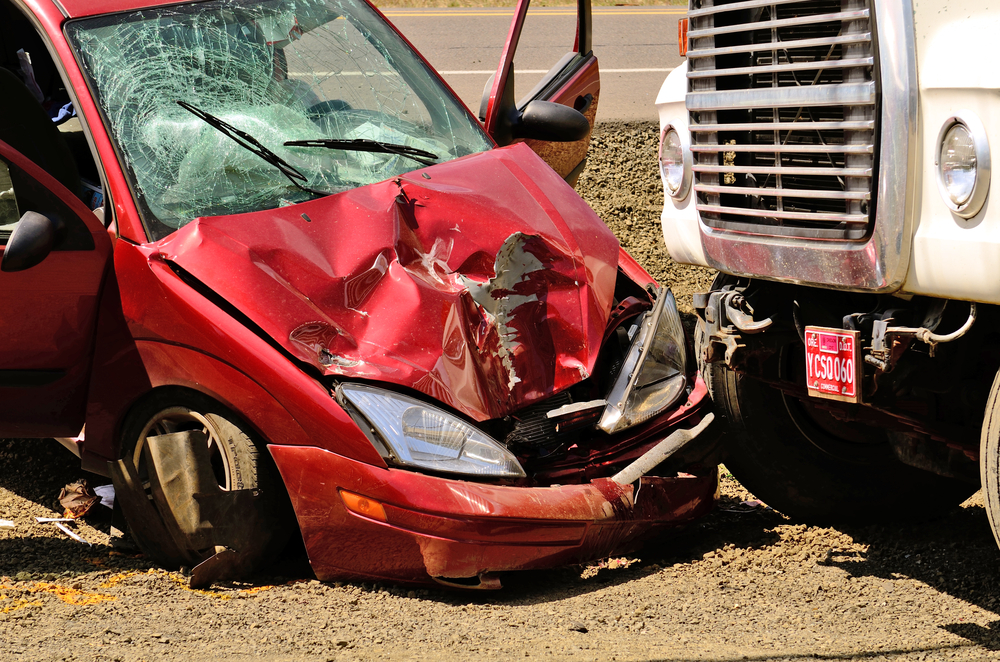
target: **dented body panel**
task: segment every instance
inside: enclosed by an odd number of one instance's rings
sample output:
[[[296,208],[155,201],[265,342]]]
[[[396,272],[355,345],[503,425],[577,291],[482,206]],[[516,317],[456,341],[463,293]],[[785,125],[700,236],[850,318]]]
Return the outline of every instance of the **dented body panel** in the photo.
[[[328,376],[389,382],[418,390],[480,421],[501,416],[572,385],[592,373],[611,306],[617,273],[618,241],[574,191],[525,146],[519,145],[474,155],[392,180],[294,206],[236,216],[194,220],[160,244],[158,256],[177,265],[248,316],[290,353]]]
[[[638,492],[602,477],[586,484],[531,488],[496,486],[444,479],[391,469],[379,469],[318,449],[286,447],[270,448],[290,494],[313,570],[321,580],[347,576],[410,582],[472,578],[491,573],[585,562],[633,549],[645,539],[704,515],[713,508],[718,475],[642,478]],[[339,489],[362,493],[383,503],[388,521],[382,523],[349,510],[340,497]],[[323,480],[332,474],[340,478],[336,484]]]

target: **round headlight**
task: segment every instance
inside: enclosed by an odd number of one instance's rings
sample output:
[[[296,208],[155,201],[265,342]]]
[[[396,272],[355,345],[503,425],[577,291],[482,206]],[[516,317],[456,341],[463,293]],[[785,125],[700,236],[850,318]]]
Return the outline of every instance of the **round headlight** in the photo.
[[[975,153],[975,147],[971,134],[966,126],[962,124],[954,124],[947,131],[940,147],[939,164],[944,185],[950,200],[954,205],[959,206],[966,204],[971,197],[976,180],[977,170],[977,163]]]
[[[945,202],[952,211],[963,218],[970,218],[978,214],[986,200],[990,182],[990,159],[988,141],[984,127],[973,114],[967,112],[948,119],[943,125],[939,136],[936,162],[939,188]]]
[[[690,178],[690,169],[685,161],[689,158],[684,147],[681,137],[676,129],[669,125],[662,131],[659,149],[659,162],[661,174],[666,191],[671,197],[679,199],[686,196]]]
[[[670,128],[665,132],[660,148],[660,164],[663,177],[667,187],[671,194],[676,194],[682,185],[684,172],[683,151],[679,136],[674,128]]]

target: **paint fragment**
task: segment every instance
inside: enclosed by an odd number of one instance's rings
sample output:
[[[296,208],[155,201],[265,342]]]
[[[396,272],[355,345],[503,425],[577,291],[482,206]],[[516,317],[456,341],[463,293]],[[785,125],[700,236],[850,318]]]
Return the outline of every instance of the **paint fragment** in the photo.
[[[517,284],[527,281],[531,273],[543,270],[544,266],[537,257],[525,249],[526,242],[533,236],[517,232],[506,239],[497,254],[493,278],[483,284],[461,275],[463,282],[480,310],[498,331],[499,341],[497,354],[508,375],[507,387],[510,392],[521,380],[516,373],[513,361],[514,354],[521,345],[517,340],[518,334],[513,324],[517,308],[523,304],[539,300],[535,294],[521,295],[513,293]]]

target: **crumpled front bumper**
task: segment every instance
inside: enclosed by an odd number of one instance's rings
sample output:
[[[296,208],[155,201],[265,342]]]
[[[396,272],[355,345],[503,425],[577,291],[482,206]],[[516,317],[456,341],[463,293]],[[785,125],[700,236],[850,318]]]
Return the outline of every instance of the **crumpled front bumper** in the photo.
[[[632,485],[621,485],[605,477],[585,484],[530,488],[492,485],[437,477],[404,470],[375,467],[315,447],[269,446],[290,496],[313,569],[319,579],[364,578],[423,583],[434,581],[472,588],[499,588],[495,572],[550,567],[593,560],[626,551],[661,530],[699,518],[712,509],[717,491],[718,475],[714,470],[703,476],[642,477],[637,493]],[[365,514],[348,508],[341,492],[362,496],[368,506],[376,505]]]

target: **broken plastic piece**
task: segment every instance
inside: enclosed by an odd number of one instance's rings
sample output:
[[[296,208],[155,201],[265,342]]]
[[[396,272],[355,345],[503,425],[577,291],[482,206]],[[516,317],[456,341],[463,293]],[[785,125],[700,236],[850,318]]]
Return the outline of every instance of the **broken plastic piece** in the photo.
[[[455,578],[435,576],[433,579],[440,584],[451,587],[465,589],[492,590],[498,590],[502,588],[500,580],[496,574],[488,572],[484,572],[474,577],[461,577]]]
[[[15,523],[13,521],[9,520],[0,519],[0,528],[13,528],[15,527]]]
[[[87,545],[92,547],[92,544],[71,530],[64,524],[60,522],[55,522],[56,526],[70,537],[75,540],[79,542]]]
[[[204,589],[210,587],[212,583],[229,579],[234,579],[240,575],[242,571],[241,560],[239,554],[233,550],[223,547],[216,547],[217,553],[194,567],[191,571],[189,587],[193,589]]]
[[[741,501],[737,508],[720,508],[723,512],[738,513],[747,513],[759,510],[774,510],[758,499]]]
[[[692,441],[708,427],[714,419],[714,413],[709,413],[704,416],[699,424],[689,430],[676,430],[634,462],[611,478],[621,485],[630,485],[646,474],[673,454]]]

